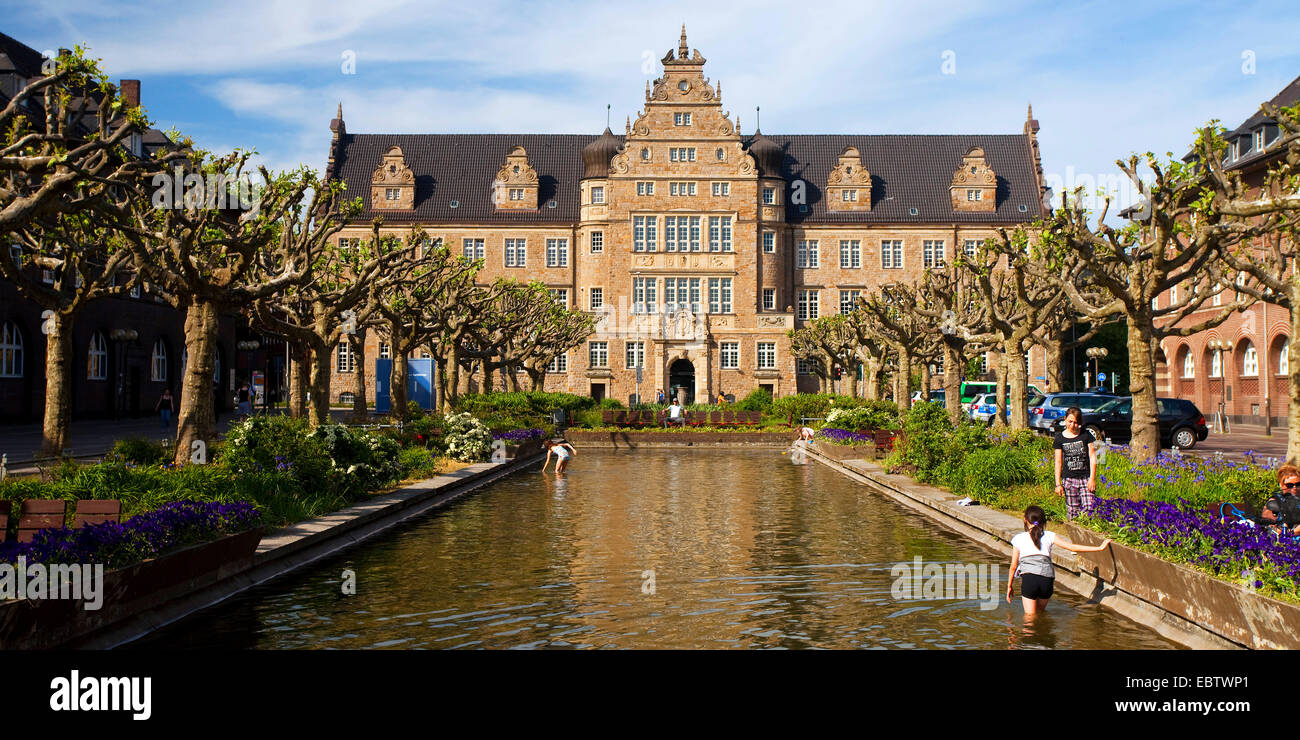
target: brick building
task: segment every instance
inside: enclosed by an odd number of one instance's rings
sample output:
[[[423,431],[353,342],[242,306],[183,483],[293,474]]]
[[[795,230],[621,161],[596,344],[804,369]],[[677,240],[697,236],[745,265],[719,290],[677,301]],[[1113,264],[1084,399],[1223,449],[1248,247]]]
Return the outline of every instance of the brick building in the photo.
[[[471,134],[348,134],[340,113],[332,123],[329,173],[367,200],[367,211],[339,238],[366,239],[372,217],[383,215],[387,232],[400,236],[416,223],[466,257],[486,259],[482,283],[504,276],[544,282],[565,306],[598,313],[598,332],[552,367],[545,380],[546,389],[626,399],[636,391],[635,368],[642,367],[641,397],[651,398],[661,389],[686,401],[725,392],[739,397],[761,386],[779,395],[820,390],[821,381],[793,358],[787,333],[811,319],[841,310],[881,284],[916,281],[924,271],[1006,228],[1041,216],[1044,187],[1032,112],[1018,135],[745,135],[722,103],[721,85],[704,77],[705,58],[688,48],[684,28],[679,45],[662,59],[663,75],[646,86],[644,108],[621,135]],[[336,353],[333,401],[352,390],[350,358],[342,347]],[[387,357],[381,337],[371,334],[366,356]],[[1043,375],[1040,349],[1033,349],[1030,378]]]
[[[1186,337],[1166,338],[1157,354],[1157,394],[1191,400],[1208,415],[1214,412],[1222,401],[1227,418],[1234,423],[1263,426],[1286,425],[1289,406],[1289,359],[1287,350],[1291,329],[1289,311],[1275,304],[1260,302],[1249,309],[1234,314],[1218,327]],[[1284,149],[1276,146],[1281,135],[1276,121],[1257,111],[1225,136],[1229,145],[1224,162],[1227,169],[1239,172],[1247,186],[1261,187],[1267,170],[1284,156]],[[1233,292],[1224,290],[1218,292],[1182,322],[1187,325],[1198,323],[1221,311],[1224,304],[1235,299]],[[1300,78],[1295,79],[1269,102],[1277,106],[1291,106],[1300,100]],[[1191,289],[1191,285],[1179,285],[1155,299],[1160,307],[1177,301],[1177,291]],[[1209,344],[1220,340],[1231,344],[1231,350],[1213,350]]]

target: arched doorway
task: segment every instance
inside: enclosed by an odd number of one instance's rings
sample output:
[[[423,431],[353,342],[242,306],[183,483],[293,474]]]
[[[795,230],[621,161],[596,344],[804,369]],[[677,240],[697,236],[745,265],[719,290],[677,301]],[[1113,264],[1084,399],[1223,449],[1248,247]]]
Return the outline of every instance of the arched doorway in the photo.
[[[670,391],[669,400],[675,397],[682,405],[688,405],[694,402],[695,384],[695,368],[689,360],[683,359],[678,359],[669,366],[669,385]]]

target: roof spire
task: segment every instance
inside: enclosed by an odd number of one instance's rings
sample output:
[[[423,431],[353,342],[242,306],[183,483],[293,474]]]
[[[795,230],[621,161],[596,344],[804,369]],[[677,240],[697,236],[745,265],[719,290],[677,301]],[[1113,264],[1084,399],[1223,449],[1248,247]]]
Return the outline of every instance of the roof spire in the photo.
[[[339,100],[336,118],[341,121],[343,119],[342,108],[342,104]]]
[[[630,126],[630,113],[626,120],[625,129],[626,135],[630,136],[631,131]]]
[[[610,127],[610,117],[612,105],[607,103],[607,131]]]
[[[760,112],[761,108],[758,106],[756,106],[756,135],[761,134],[761,119]]]
[[[686,29],[685,25],[683,22],[678,52],[678,59],[687,59],[689,55],[689,51],[687,42]]]
[[[1032,107],[1032,103],[1028,104],[1027,120],[1032,120],[1033,118]]]
[[[721,83],[720,78],[716,84],[716,102],[720,103],[722,94]]]

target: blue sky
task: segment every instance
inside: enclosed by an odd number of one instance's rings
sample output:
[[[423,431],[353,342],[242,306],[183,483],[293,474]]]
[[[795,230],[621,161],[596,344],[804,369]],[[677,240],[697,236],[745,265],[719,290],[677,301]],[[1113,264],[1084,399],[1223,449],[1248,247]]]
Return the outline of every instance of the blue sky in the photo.
[[[1039,121],[1041,150],[1047,175],[1116,173],[1113,160],[1134,151],[1184,152],[1194,128],[1216,117],[1235,127],[1300,73],[1300,11],[1278,2],[1219,4],[1198,9],[1177,3],[927,2],[723,3],[500,2],[440,3],[373,0],[345,5],[237,0],[216,4],[71,0],[57,3],[2,0],[4,32],[40,50],[86,43],[114,78],[141,78],[143,102],[158,128],[177,127],[208,149],[254,148],[274,168],[325,165],[329,122],[341,100],[349,131],[356,133],[518,132],[597,133],[604,128],[606,103],[612,104],[615,131],[642,103],[646,81],[659,74],[658,59],[675,44],[684,21],[691,45],[709,59],[705,74],[723,83],[723,107],[741,118],[743,133],[753,132],[757,105],[767,133],[1019,133],[1030,102]],[[347,52],[355,53],[355,75],[342,72]]]

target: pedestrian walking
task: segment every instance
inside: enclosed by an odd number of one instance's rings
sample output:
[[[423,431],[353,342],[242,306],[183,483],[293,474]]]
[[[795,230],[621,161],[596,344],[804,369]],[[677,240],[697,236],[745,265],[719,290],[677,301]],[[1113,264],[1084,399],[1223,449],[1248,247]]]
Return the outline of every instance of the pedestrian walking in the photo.
[[[155,409],[160,415],[160,419],[161,427],[165,430],[170,429],[171,418],[174,408],[174,400],[169,388],[164,390],[156,405]]]
[[[1046,515],[1041,507],[1032,504],[1026,508],[1023,516],[1025,531],[1014,536],[1011,541],[1013,549],[1006,595],[1007,603],[1011,602],[1016,576],[1022,579],[1021,590],[1022,604],[1026,614],[1032,615],[1044,610],[1054,590],[1054,567],[1051,561],[1051,550],[1054,544],[1073,552],[1098,552],[1109,547],[1111,540],[1106,538],[1100,546],[1084,546],[1056,540],[1054,532],[1046,531]]]
[[[247,382],[243,382],[237,392],[238,411],[240,415],[247,416],[251,414],[250,389]]]
[[[1093,507],[1096,486],[1096,440],[1091,432],[1081,429],[1082,411],[1077,407],[1071,407],[1066,412],[1063,431],[1056,433],[1054,443],[1056,494],[1065,496],[1068,518],[1073,519]]]

